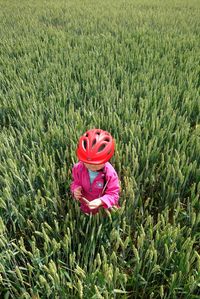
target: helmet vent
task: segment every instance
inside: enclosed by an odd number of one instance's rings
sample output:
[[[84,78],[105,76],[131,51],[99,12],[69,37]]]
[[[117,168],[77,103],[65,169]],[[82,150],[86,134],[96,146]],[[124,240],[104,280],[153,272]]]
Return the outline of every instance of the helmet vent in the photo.
[[[106,146],[106,144],[102,144],[99,148],[98,151],[99,152],[103,151],[103,150]]]
[[[85,140],[83,140],[82,145],[84,150],[87,150],[87,141]]]
[[[107,137],[103,139],[105,140],[103,141],[110,142],[110,138]]]
[[[92,143],[92,148],[96,143],[96,139],[94,139]]]

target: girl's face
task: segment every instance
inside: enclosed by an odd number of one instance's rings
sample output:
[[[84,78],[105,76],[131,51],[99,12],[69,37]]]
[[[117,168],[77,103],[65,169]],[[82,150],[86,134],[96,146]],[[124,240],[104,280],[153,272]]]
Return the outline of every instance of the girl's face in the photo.
[[[95,171],[97,171],[103,168],[105,164],[101,164],[97,165],[84,163],[84,164],[88,170]]]

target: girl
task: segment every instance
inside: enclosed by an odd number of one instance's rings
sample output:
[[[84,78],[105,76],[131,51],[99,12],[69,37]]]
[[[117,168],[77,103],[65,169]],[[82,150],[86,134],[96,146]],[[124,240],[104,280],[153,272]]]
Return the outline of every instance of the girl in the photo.
[[[75,199],[81,201],[81,210],[85,213],[89,213],[96,214],[99,210],[100,207],[107,209],[115,205],[119,207],[118,203],[119,197],[119,191],[120,191],[118,175],[112,165],[108,162],[114,153],[114,141],[111,135],[106,131],[99,129],[92,129],[87,131],[84,135],[80,137],[77,150],[76,152],[79,160],[79,162],[74,165],[72,171],[73,180],[70,187],[73,195]]]

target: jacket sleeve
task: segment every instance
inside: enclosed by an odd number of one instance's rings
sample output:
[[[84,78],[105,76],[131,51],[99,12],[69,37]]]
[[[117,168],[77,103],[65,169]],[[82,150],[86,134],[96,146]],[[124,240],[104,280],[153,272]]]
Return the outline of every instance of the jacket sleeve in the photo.
[[[80,181],[79,174],[80,176],[79,172],[79,168],[78,165],[74,165],[72,169],[72,182],[70,186],[71,193],[73,194],[75,189],[80,186],[81,186]]]
[[[120,188],[119,181],[118,177],[116,173],[113,173],[112,176],[108,177],[107,180],[108,181],[107,186],[105,190],[105,191],[104,195],[100,197],[103,203],[103,207],[106,208],[110,208],[114,205],[118,205],[119,195]]]

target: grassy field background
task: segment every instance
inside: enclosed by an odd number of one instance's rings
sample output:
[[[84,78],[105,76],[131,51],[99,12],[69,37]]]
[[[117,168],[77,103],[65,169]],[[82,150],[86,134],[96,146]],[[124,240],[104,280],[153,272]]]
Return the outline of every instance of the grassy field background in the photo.
[[[0,297],[21,299],[58,298],[110,299],[114,298],[200,298],[200,205],[199,201],[200,187],[200,2],[196,0],[186,1],[127,0],[77,1],[10,1],[0,0]],[[103,211],[93,217],[88,217],[81,213],[77,202],[72,199],[69,189],[72,165],[76,162],[75,150],[79,136],[88,129],[98,127],[110,131],[116,141],[116,150],[112,163],[120,177],[122,189],[120,199],[121,209],[107,213]]]

